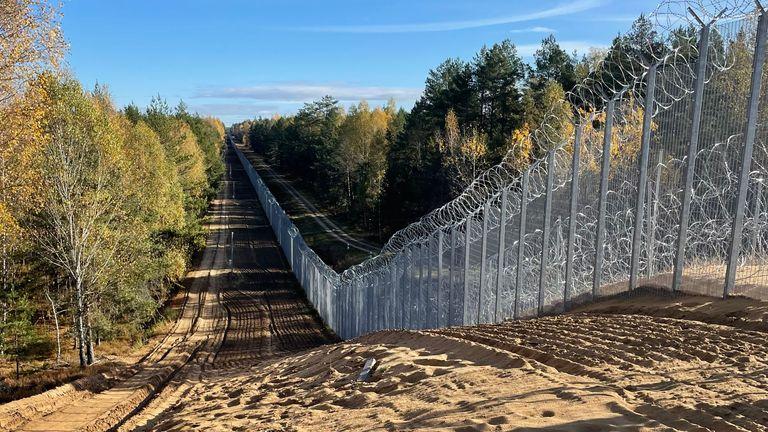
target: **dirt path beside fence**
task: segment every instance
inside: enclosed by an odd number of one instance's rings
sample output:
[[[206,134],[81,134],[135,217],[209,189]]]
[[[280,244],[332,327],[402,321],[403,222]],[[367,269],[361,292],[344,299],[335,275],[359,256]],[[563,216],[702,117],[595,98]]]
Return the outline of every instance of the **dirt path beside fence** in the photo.
[[[226,160],[232,167],[209,211],[206,227],[209,233],[200,266],[188,274],[186,281],[188,287],[179,320],[156,348],[135,366],[106,377],[94,377],[0,407],[0,430],[47,431],[91,431],[117,429],[130,430],[151,425],[154,419],[178,403],[184,403],[185,395],[209,374],[216,376],[226,370],[242,371],[257,363],[332,341],[336,337],[325,329],[290,272],[252,187],[236,157],[231,152]]]

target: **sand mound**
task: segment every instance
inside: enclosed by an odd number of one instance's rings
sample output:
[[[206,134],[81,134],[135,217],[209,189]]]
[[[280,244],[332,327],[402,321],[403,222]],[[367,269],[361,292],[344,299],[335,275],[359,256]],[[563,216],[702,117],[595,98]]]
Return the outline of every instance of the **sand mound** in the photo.
[[[493,325],[419,332],[393,331],[375,333],[347,342],[323,347],[242,370],[207,376],[181,400],[149,424],[160,430],[204,429],[221,430],[559,430],[675,430],[752,431],[766,430],[768,423],[768,357],[764,333],[722,325],[650,315],[676,315],[691,307],[715,321],[717,305],[703,306],[712,299],[687,300],[650,298],[645,300],[645,315],[607,313],[610,303],[598,313],[580,313]],[[375,358],[379,365],[369,382],[355,381],[367,358]],[[754,302],[752,310],[766,305]]]

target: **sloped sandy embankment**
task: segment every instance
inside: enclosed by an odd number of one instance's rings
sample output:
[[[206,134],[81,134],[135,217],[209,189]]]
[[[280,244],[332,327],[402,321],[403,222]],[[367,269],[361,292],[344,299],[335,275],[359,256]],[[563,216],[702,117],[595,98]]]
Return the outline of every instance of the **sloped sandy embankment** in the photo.
[[[768,354],[765,337],[767,304],[738,299],[725,302],[702,297],[664,298],[643,296],[591,305],[586,312],[503,324],[422,332],[390,331],[368,335],[349,342],[326,346],[243,370],[213,373],[150,424],[158,429],[261,430],[483,430],[542,430],[597,431],[608,430],[759,431],[768,429]],[[354,380],[368,357],[376,358],[379,365],[370,382],[359,383]]]

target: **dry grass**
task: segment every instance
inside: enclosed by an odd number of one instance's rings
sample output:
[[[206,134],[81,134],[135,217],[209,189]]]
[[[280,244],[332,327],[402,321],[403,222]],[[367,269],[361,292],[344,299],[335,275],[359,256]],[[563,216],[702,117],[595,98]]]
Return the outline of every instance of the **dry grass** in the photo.
[[[170,329],[178,313],[176,309],[169,309],[162,319],[148,329],[146,341],[135,341],[126,339],[104,342],[96,347],[97,363],[85,368],[79,367],[77,353],[70,338],[62,338],[62,361],[57,364],[52,350],[48,355],[34,360],[21,362],[21,375],[16,379],[15,363],[12,358],[0,358],[0,404],[35,395],[82,378],[117,369],[138,362]],[[51,340],[55,340],[55,334],[45,336]],[[67,329],[62,329],[62,335],[67,335]]]
[[[101,362],[86,368],[81,368],[78,366],[61,366],[53,368],[35,371],[21,376],[17,379],[13,376],[7,376],[0,378],[0,404],[32,396],[81,378],[94,375],[114,369],[122,365],[114,362]]]

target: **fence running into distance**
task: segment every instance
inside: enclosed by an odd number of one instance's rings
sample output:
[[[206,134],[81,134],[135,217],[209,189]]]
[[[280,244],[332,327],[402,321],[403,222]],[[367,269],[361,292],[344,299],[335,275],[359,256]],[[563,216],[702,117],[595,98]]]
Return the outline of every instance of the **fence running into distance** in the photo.
[[[324,321],[344,339],[385,328],[426,328],[496,322],[563,311],[575,304],[647,285],[715,296],[741,295],[768,300],[768,218],[765,211],[768,194],[768,98],[762,88],[765,72],[768,19],[760,3],[749,0],[668,1],[661,4],[648,18],[653,25],[643,33],[648,39],[630,43],[625,50],[611,51],[595,72],[566,97],[577,113],[566,121],[553,116],[530,137],[536,146],[550,149],[546,155],[521,172],[511,155],[475,180],[462,195],[395,234],[378,255],[339,274],[325,264],[309,246],[243,154],[236,149],[294,273]]]

